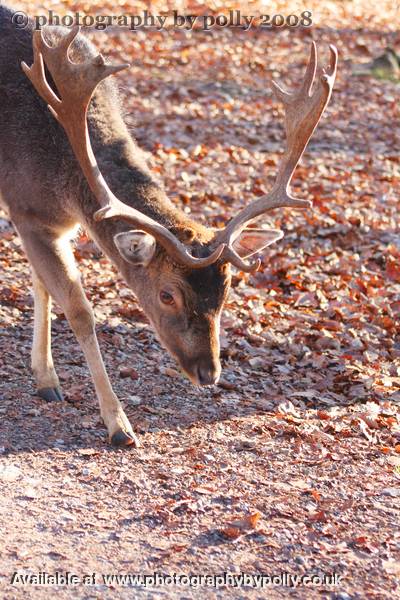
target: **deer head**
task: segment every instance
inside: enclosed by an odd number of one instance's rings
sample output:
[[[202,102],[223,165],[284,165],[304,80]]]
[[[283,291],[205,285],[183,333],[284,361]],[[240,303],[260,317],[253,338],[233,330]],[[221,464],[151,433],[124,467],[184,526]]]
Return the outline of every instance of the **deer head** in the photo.
[[[171,259],[162,247],[157,247],[151,234],[133,230],[128,230],[113,235],[113,243],[117,244],[123,260],[118,266],[128,284],[133,289],[158,335],[162,344],[177,361],[194,384],[212,384],[218,379],[221,370],[219,355],[219,325],[222,308],[230,287],[231,271],[229,262],[217,261],[211,265],[198,269],[187,267]],[[207,241],[215,234],[192,221],[173,229],[175,235],[189,247],[193,256],[200,258],[207,256],[208,248]],[[238,249],[245,257],[250,252],[249,247],[255,250],[281,236],[281,232],[272,233],[270,229],[260,233],[251,231],[241,236],[242,241],[247,241],[247,247]]]
[[[180,223],[167,227],[155,219],[120,201],[109,188],[99,169],[90,142],[87,123],[87,110],[94,91],[100,81],[129,65],[108,65],[101,55],[82,63],[71,62],[68,49],[80,30],[74,27],[58,44],[49,45],[40,31],[34,32],[34,61],[32,67],[22,64],[24,71],[47,104],[51,112],[64,128],[84,174],[99,206],[94,215],[94,221],[114,220],[130,224],[134,228],[115,233],[113,241],[123,261],[121,268],[125,277],[135,290],[161,341],[178,361],[194,383],[207,384],[216,382],[220,373],[219,348],[219,321],[222,308],[230,283],[230,264],[244,272],[254,271],[260,266],[260,260],[247,260],[283,236],[279,230],[249,228],[249,224],[269,210],[280,207],[307,208],[311,202],[292,197],[289,192],[289,185],[297,164],[329,100],[336,75],[337,51],[332,45],[330,66],[317,80],[312,91],[317,67],[316,45],[312,44],[310,58],[304,79],[298,91],[290,95],[275,84],[275,93],[284,104],[287,144],[275,183],[270,193],[258,198],[240,211],[222,230],[213,231],[197,225]],[[45,78],[44,61],[51,74],[57,89],[56,95]],[[140,287],[132,283],[140,278]]]

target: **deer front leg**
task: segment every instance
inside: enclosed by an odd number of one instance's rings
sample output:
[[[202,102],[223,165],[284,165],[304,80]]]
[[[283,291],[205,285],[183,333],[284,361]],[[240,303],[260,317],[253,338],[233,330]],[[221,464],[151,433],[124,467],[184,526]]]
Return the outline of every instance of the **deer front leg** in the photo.
[[[76,281],[70,291],[70,306],[64,306],[65,313],[84,353],[92,376],[100,406],[101,415],[107,427],[111,443],[116,446],[128,446],[133,444],[139,446],[138,441],[116,395],[113,390],[103,362],[95,331],[95,324],[92,309],[83,291],[79,281]]]
[[[34,329],[32,350],[31,357],[31,364],[38,390],[38,395],[47,401],[56,401],[64,399],[59,384],[58,376],[55,372],[51,350],[51,299],[49,294],[37,275],[32,268],[32,277],[34,297]]]
[[[140,445],[117,397],[112,388],[101,355],[95,331],[95,324],[92,310],[82,288],[79,275],[69,243],[59,239],[50,238],[50,232],[35,233],[15,224],[23,241],[25,250],[37,276],[50,294],[63,310],[85,355],[94,383],[100,406],[101,415],[107,427],[111,443],[117,446]],[[43,315],[43,306],[39,314]],[[43,335],[43,326],[41,330]]]

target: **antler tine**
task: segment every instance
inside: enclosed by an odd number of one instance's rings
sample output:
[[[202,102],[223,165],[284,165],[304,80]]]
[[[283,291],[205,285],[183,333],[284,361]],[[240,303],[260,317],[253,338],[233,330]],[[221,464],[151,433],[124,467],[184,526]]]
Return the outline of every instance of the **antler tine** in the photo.
[[[327,80],[328,83],[332,88],[333,86],[336,75],[338,59],[338,53],[337,49],[334,45],[330,44],[329,46],[330,52],[330,63],[327,71],[324,67],[323,72],[324,76]]]
[[[276,81],[272,80],[273,91],[277,99],[281,101],[284,106],[286,106],[295,100],[297,96],[311,95],[311,89],[314,82],[317,68],[317,49],[316,44],[313,40],[311,47],[310,56],[302,83],[297,93],[286,92]]]
[[[231,244],[227,244],[221,256],[221,260],[223,260],[230,263],[234,266],[239,270],[248,273],[257,271],[261,265],[261,260],[257,258],[255,261],[247,262],[240,257],[234,249]]]
[[[43,35],[41,36],[44,44],[46,44],[49,50],[59,54],[64,53],[67,57],[70,46],[73,42],[79,33],[81,29],[79,25],[74,25],[71,29],[66,35],[61,38],[56,46],[49,46],[43,37]]]
[[[81,29],[75,26],[57,45],[49,45],[44,38],[42,31],[35,31],[33,39],[34,61],[31,67],[22,62],[22,68],[40,95],[47,103],[50,110],[64,128],[71,144],[73,150],[91,189],[98,201],[101,208],[94,215],[95,220],[110,218],[121,218],[133,224],[139,229],[151,234],[165,249],[171,258],[178,263],[191,268],[203,268],[218,261],[226,245],[222,243],[206,258],[197,258],[191,255],[188,250],[168,229],[139,211],[119,201],[109,188],[98,167],[90,142],[87,123],[87,110],[93,94],[98,84],[107,77],[129,66],[128,64],[118,65],[107,65],[102,55],[83,63],[73,63],[68,55],[71,44]],[[46,79],[43,59],[51,74],[57,89],[59,97],[53,92]]]
[[[307,65],[306,71],[301,88],[300,89],[299,94],[306,94],[311,97],[311,89],[314,82],[317,69],[317,47],[315,42],[313,41],[311,45],[309,61]]]
[[[21,63],[22,68],[27,77],[28,77],[43,99],[53,108],[62,103],[50,87],[47,82],[45,75],[43,57],[40,50],[40,41],[35,31],[33,38],[33,46],[34,62],[30,68],[25,62]]]
[[[248,224],[268,210],[281,207],[305,208],[311,206],[311,201],[293,198],[289,191],[289,185],[295,169],[329,101],[335,79],[336,73],[338,54],[334,46],[330,45],[330,62],[328,70],[323,70],[312,91],[317,68],[317,49],[314,41],[311,46],[309,62],[300,88],[294,93],[285,92],[278,84],[272,81],[275,94],[283,103],[285,110],[286,148],[274,185],[270,193],[258,198],[238,213],[228,224],[224,229],[217,233],[214,239],[214,244],[223,242],[228,245],[220,258],[227,260],[242,270],[251,272],[259,267],[257,262],[245,263],[237,254],[233,248],[233,243],[240,233]]]

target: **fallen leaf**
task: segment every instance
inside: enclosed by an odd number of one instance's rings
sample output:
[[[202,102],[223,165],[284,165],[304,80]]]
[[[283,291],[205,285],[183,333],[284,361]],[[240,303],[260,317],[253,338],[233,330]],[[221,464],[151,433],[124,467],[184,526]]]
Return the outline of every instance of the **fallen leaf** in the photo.
[[[219,530],[224,536],[232,540],[236,539],[245,534],[255,529],[261,517],[261,512],[255,512],[246,516],[242,519],[233,521],[223,528]]]

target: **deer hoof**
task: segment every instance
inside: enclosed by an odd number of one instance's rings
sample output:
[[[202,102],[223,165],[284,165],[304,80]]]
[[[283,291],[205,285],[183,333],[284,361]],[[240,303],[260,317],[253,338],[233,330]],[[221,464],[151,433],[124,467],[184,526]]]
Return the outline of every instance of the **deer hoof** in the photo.
[[[42,388],[38,390],[37,395],[47,402],[54,402],[63,401],[63,395],[61,389],[58,387],[53,388],[49,387],[45,388]]]
[[[134,434],[124,432],[121,428],[112,435],[111,440],[111,444],[115,447],[124,447],[133,446],[137,448],[140,447],[139,441]]]

